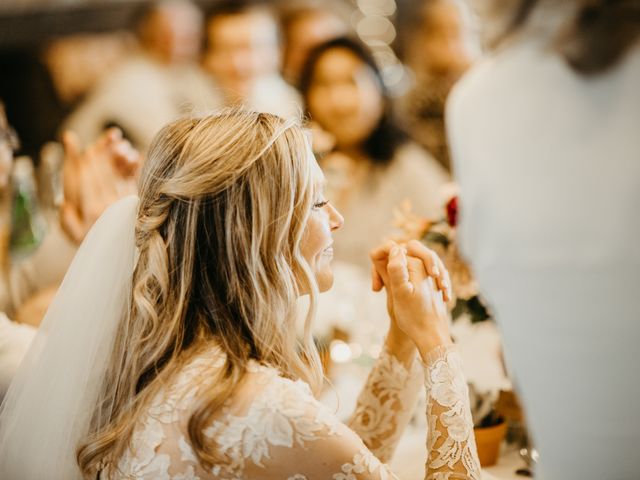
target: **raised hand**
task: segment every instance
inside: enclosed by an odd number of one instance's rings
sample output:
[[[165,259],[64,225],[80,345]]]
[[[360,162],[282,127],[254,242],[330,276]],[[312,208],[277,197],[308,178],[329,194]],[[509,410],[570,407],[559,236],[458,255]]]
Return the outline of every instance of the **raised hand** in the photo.
[[[97,141],[82,151],[78,137],[71,132],[66,132],[63,137],[63,143],[65,150],[65,158],[63,170],[64,200],[61,210],[61,223],[64,230],[75,242],[80,243],[92,225],[107,207],[120,198],[136,192],[136,178],[140,164],[140,155],[123,137],[118,129],[113,128],[105,131]]]

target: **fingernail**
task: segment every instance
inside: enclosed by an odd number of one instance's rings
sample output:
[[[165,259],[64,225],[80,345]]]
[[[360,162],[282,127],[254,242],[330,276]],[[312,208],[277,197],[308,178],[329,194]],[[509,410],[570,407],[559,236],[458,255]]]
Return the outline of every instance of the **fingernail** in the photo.
[[[435,276],[439,276],[440,274],[439,268],[437,266],[433,266],[432,269],[432,274]]]
[[[394,257],[400,254],[400,248],[396,246],[397,247],[393,247],[390,251],[390,257]]]

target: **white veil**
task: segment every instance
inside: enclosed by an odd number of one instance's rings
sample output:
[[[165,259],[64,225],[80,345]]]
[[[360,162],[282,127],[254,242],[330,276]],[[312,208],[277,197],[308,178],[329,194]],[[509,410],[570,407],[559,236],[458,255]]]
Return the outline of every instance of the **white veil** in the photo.
[[[129,303],[136,248],[134,235],[138,204],[138,196],[129,196],[112,205],[95,224],[80,247],[46,316],[10,387],[0,411],[0,478],[7,480],[73,480],[82,478],[75,459],[75,452],[79,441],[85,434],[98,397],[119,322]]]

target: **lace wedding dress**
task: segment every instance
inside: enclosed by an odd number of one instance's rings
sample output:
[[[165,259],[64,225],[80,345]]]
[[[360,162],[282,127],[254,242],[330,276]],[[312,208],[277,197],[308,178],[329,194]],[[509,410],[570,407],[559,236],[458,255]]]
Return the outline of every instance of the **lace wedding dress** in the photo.
[[[217,347],[193,359],[173,382],[159,393],[137,425],[129,449],[109,472],[102,471],[101,478],[126,478],[167,480],[226,479],[297,480],[330,479],[335,480],[388,479],[396,478],[384,463],[389,460],[412,413],[423,381],[427,391],[428,451],[426,479],[480,479],[466,384],[457,350],[451,346],[439,348],[432,352],[427,365],[423,365],[416,358],[411,365],[405,365],[385,351],[376,363],[358,400],[356,410],[347,425],[339,422],[325,406],[315,399],[306,383],[283,378],[275,369],[252,362],[244,381],[213,423],[204,432],[229,461],[206,470],[198,462],[189,444],[186,426],[197,390],[224,361],[223,354]]]

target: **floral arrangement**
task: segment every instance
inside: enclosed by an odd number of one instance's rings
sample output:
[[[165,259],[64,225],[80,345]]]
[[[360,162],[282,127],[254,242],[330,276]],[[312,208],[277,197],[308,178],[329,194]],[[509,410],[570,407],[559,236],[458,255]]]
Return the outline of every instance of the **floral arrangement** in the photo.
[[[412,212],[410,202],[405,202],[394,212],[395,220],[395,226],[401,229],[403,233],[401,240],[417,239],[424,243],[441,257],[450,273],[453,293],[451,316],[454,321],[464,315],[468,315],[472,324],[492,319],[491,315],[480,298],[478,286],[467,264],[460,255],[456,239],[456,229],[458,217],[458,196],[453,196],[446,202],[442,217],[435,220],[419,217]]]

